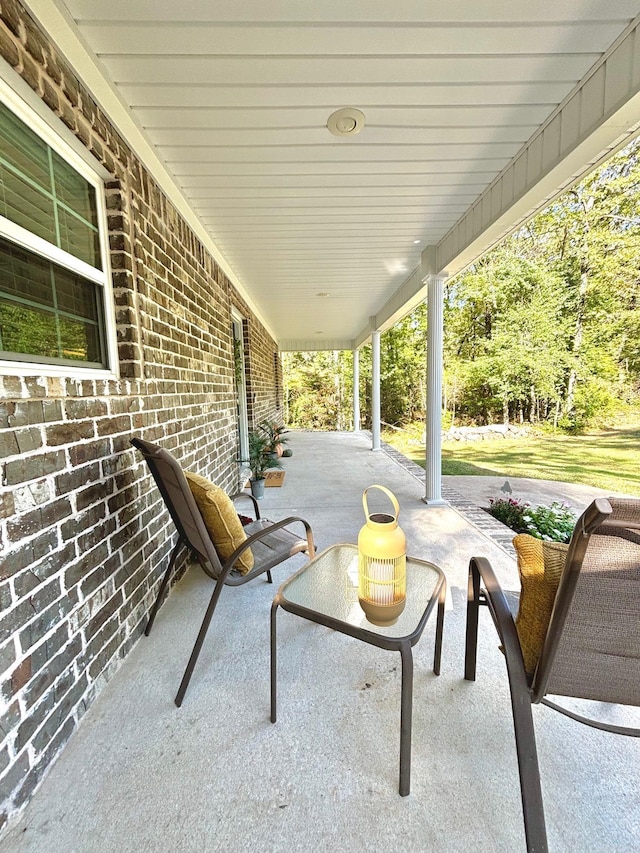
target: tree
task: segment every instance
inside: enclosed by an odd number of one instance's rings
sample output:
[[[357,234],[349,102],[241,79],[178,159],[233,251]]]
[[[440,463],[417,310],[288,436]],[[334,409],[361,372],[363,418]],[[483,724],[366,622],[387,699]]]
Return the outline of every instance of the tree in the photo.
[[[313,352],[285,353],[283,360],[284,373],[285,419],[288,425],[296,428],[325,430],[332,429],[345,429],[351,422],[353,371],[351,352]]]
[[[397,425],[423,417],[426,405],[426,340],[427,318],[426,305],[422,304],[390,330],[381,336],[381,419],[388,424]]]
[[[537,420],[554,405],[562,384],[567,333],[566,296],[562,280],[531,261],[518,257],[507,247],[492,253],[451,287],[448,294],[445,328],[445,387],[452,386],[448,374],[453,371],[459,391],[457,402],[472,420],[490,421],[499,417],[507,424],[513,418]]]

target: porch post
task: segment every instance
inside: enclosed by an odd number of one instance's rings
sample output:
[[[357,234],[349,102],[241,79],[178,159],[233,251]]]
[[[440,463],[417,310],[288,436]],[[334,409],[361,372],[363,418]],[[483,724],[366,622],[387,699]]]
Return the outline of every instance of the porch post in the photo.
[[[443,346],[443,311],[444,283],[447,276],[443,273],[426,275],[427,291],[427,385],[426,403],[427,407],[426,418],[426,467],[425,484],[426,488],[424,502],[430,505],[445,505],[441,492],[441,448],[442,402]]]
[[[354,348],[353,353],[353,426],[354,432],[360,432],[360,411],[359,388],[359,350]]]
[[[372,331],[372,401],[371,405],[372,433],[372,451],[380,450],[380,331]]]

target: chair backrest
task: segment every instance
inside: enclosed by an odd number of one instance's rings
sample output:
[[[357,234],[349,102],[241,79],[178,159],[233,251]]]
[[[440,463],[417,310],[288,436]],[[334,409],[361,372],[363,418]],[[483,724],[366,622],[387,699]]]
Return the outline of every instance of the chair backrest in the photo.
[[[538,701],[547,693],[636,706],[640,705],[640,498],[612,498],[595,500],[577,522],[570,544],[544,647],[532,685],[533,701]]]
[[[221,572],[222,565],[204,523],[180,464],[171,453],[157,445],[139,438],[134,438],[130,441],[143,455],[146,461],[181,538],[189,548],[201,555],[210,564],[215,576]]]

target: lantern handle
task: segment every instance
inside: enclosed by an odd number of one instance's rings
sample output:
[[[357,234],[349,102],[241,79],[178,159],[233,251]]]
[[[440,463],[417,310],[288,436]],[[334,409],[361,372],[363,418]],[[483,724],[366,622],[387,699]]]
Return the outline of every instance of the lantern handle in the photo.
[[[375,484],[363,490],[363,505],[365,517],[368,520],[370,516],[367,501],[367,492],[371,489],[378,489],[385,493],[392,503],[394,508],[396,521],[398,517],[400,509],[399,504],[394,494],[390,490],[383,486]]]

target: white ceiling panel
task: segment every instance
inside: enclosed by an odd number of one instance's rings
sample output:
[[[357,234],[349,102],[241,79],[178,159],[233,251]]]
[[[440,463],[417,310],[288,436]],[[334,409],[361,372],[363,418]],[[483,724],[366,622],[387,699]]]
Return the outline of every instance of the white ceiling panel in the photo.
[[[194,56],[115,54],[101,56],[116,84],[191,85],[196,84],[220,87],[252,86],[261,88],[309,85],[341,86],[347,81],[352,85],[389,85],[389,68],[393,68],[394,85],[443,85],[477,83],[493,84],[506,80],[514,83],[531,81],[576,83],[597,59],[599,54],[589,52],[565,54],[468,55],[452,56],[353,56],[343,57],[255,56]]]
[[[214,22],[146,22],[129,24],[124,30],[119,23],[84,23],[83,32],[97,53],[109,58],[117,55],[154,54],[162,56],[198,54],[207,56],[215,43],[217,54],[224,56],[276,56],[287,54],[342,57],[353,54],[355,44],[359,54],[391,57],[428,54],[440,56],[464,53],[469,55],[516,54],[551,54],[563,51],[573,38],[579,40],[581,52],[598,53],[603,39],[613,40],[620,32],[616,21],[587,21],[559,23],[502,25],[491,24],[397,23],[364,29],[360,24],[302,26],[284,23],[273,29],[269,39],[264,39],[264,26],[229,24],[223,27]]]
[[[135,21],[169,21],[214,22],[225,25],[236,22],[267,24],[286,22],[324,23],[329,22],[358,22],[362,24],[424,23],[459,22],[464,24],[470,21],[482,23],[537,22],[563,23],[568,21],[591,20],[598,21],[632,19],[637,13],[637,4],[631,0],[616,0],[615,4],[594,0],[513,0],[456,0],[394,0],[393,4],[385,0],[324,0],[314,3],[297,0],[214,0],[182,0],[177,8],[174,0],[67,0],[66,5],[83,24],[98,21],[130,22]]]
[[[300,200],[307,205],[314,205],[318,199],[349,199],[362,204],[380,193],[380,187],[373,185],[359,185],[356,193],[340,193],[336,190],[344,190],[344,186],[334,182],[333,186],[317,187],[281,187],[278,192],[280,199]],[[217,209],[222,201],[226,209],[237,206],[242,207],[249,203],[261,204],[265,200],[272,200],[272,188],[247,187],[214,189],[207,187],[201,187],[190,191],[192,199],[199,204],[211,200]],[[423,197],[432,200],[462,199],[469,203],[475,199],[479,190],[483,188],[483,184],[478,184],[474,193],[470,187],[456,189],[446,192],[436,186],[397,186],[385,187],[386,192],[382,198],[392,201],[399,198]]]
[[[186,128],[156,129],[153,134],[157,145],[167,147],[187,145],[201,147],[263,147],[288,145],[301,146],[324,146],[323,137],[327,130],[314,127],[306,128],[290,128],[285,138],[282,128],[260,129],[193,129]],[[538,127],[534,125],[496,128],[470,127],[459,128],[376,126],[367,122],[367,136],[369,145],[399,146],[441,143],[448,144],[477,144],[501,142],[522,145]],[[350,142],[336,139],[335,145],[344,145]]]
[[[476,239],[475,228],[491,205],[477,203],[521,157],[516,175],[530,175],[534,167],[525,158],[531,140],[623,38],[640,10],[638,0],[484,0],[324,0],[315,3],[294,0],[90,0],[32,0],[33,10],[61,9],[82,53],[105,78],[116,109],[124,109],[133,134],[161,165],[165,191],[188,211],[278,340],[310,342],[361,341],[370,319],[383,311],[418,265],[425,246],[453,243],[462,250]],[[338,139],[326,129],[332,111],[349,105],[365,113],[365,128],[354,138]],[[511,176],[490,198],[526,208],[525,182]],[[583,141],[577,112],[576,129],[566,120],[554,139]],[[598,119],[607,120],[607,104],[586,104]],[[603,99],[617,88],[611,79],[597,90]],[[615,127],[619,138],[634,117],[625,113],[625,126]],[[623,72],[632,80],[636,68],[631,60]],[[545,163],[555,165],[553,149],[545,151]],[[588,165],[576,159],[571,175]]]
[[[490,172],[493,178],[504,164],[504,159],[488,158],[477,162],[473,160],[441,162],[437,160],[416,163],[411,160],[390,160],[383,163],[378,163],[367,160],[344,162],[315,162],[312,158],[306,162],[286,162],[282,164],[275,162],[254,161],[253,163],[234,163],[219,161],[197,161],[185,162],[178,160],[172,164],[172,172],[178,176],[243,176],[247,177],[262,176],[304,176],[305,182],[309,176],[365,176],[369,178],[382,174],[392,175],[396,174],[413,175],[418,181],[421,176],[428,176],[445,173],[451,175],[454,180],[467,175],[472,177]]]
[[[309,129],[324,125],[327,117],[327,105],[310,108],[301,107],[293,109],[259,106],[244,109],[230,108],[223,109],[195,107],[186,108],[139,107],[136,114],[146,129],[195,129],[243,130],[298,128]],[[548,107],[544,105],[531,105],[524,107],[511,104],[501,106],[471,105],[452,107],[419,107],[375,106],[367,108],[367,128],[427,129],[432,128],[515,128],[537,126],[548,116]]]
[[[467,189],[479,192],[494,176],[492,172],[475,171],[473,175],[455,174],[450,171],[441,170],[437,172],[415,174],[393,173],[378,171],[372,175],[358,173],[335,175],[328,174],[300,175],[291,174],[235,175],[222,174],[189,177],[184,175],[180,184],[188,188],[193,198],[216,194],[218,192],[240,192],[265,189],[269,191],[274,187],[278,187],[278,192],[312,192],[316,189],[321,192],[330,192],[342,188],[378,189],[383,187],[389,192],[398,192],[404,189],[429,189],[442,186],[445,194]]]
[[[486,158],[505,160],[513,156],[520,146],[512,143],[481,144],[477,146],[472,143],[449,144],[425,143],[421,145],[379,145],[367,143],[359,144],[356,139],[322,144],[293,146],[284,141],[282,145],[272,147],[248,144],[241,146],[192,146],[187,138],[182,146],[157,146],[166,162],[197,163],[203,164],[246,163],[268,164],[273,163],[305,163],[326,164],[360,162],[378,163],[407,161],[415,164],[422,162],[468,161],[479,162]]]
[[[119,82],[116,88],[137,116],[137,110],[152,106],[233,108],[280,107],[286,108],[307,107],[312,103],[325,105],[328,117],[330,110],[347,105],[357,105],[366,111],[375,106],[413,107],[520,104],[547,105],[551,108],[560,103],[572,88],[566,81],[550,82],[533,78],[515,83],[509,71],[507,80],[493,80],[489,84],[479,83],[474,79],[458,84],[447,81],[437,84],[429,80],[416,81],[413,85],[371,83],[358,85],[347,80],[333,85],[301,85],[292,75],[287,85],[270,87],[252,86],[242,87],[229,80],[227,86],[196,78],[187,83]]]

